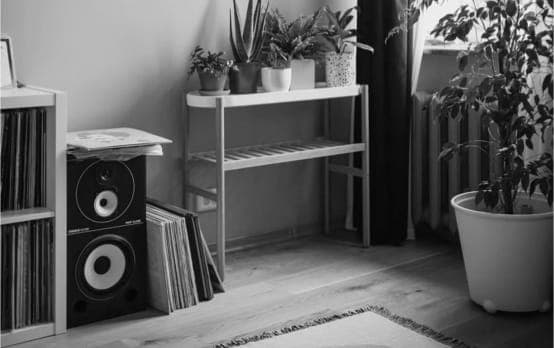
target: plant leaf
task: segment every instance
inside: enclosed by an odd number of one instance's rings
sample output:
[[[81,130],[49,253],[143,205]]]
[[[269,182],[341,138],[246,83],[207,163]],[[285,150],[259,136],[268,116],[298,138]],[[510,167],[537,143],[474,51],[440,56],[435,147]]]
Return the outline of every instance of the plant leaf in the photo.
[[[536,187],[538,183],[538,180],[536,179],[534,180],[530,183],[529,190],[529,196],[532,196],[534,194]]]
[[[464,51],[462,52],[460,52],[458,56],[458,67],[459,71],[464,71],[468,64],[469,60],[469,56],[468,52]]]
[[[253,0],[248,0],[247,11],[242,36],[247,48],[252,47],[252,38],[254,34],[253,8]]]
[[[363,50],[370,51],[368,52],[374,53],[374,50],[372,46],[360,42],[348,40],[344,40],[345,43],[348,43],[357,47]]]
[[[254,44],[255,44],[253,53],[251,59],[252,60],[256,61],[261,53],[264,45],[265,39],[264,41],[265,35],[265,27],[267,19],[269,8],[269,2],[268,2],[265,9],[258,26],[254,38]]]
[[[230,27],[229,33],[230,37],[230,41],[233,54],[234,57],[236,62],[241,62],[245,60],[245,59],[241,54],[238,49],[235,43],[233,32],[232,18],[231,9],[230,12],[230,19],[229,23]]]
[[[254,32],[256,32],[259,25],[260,16],[261,6],[261,0],[257,1],[255,10],[254,15],[255,22],[254,23]]]
[[[517,5],[515,0],[508,0],[506,3],[506,14],[507,14],[511,17],[515,15],[517,11]]]
[[[248,53],[247,52],[243,38],[241,34],[241,23],[239,10],[235,0],[233,0],[234,8],[234,19],[235,34],[236,42],[235,42],[237,50],[237,51],[245,58],[240,60],[243,61],[248,62],[250,57]]]

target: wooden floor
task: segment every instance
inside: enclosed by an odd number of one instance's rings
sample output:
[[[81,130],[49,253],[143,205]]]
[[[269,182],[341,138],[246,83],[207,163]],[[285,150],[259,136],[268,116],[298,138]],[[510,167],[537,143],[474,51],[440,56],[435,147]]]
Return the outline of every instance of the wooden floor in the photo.
[[[447,335],[459,338],[478,347],[552,347],[552,313],[535,313],[523,315],[505,314],[490,315],[469,301],[461,255],[449,246],[409,241],[404,247],[381,246],[364,249],[335,243],[319,238],[309,238],[229,254],[226,284],[227,292],[216,296],[214,300],[167,316],[151,311],[73,329],[66,334],[29,343],[19,347],[100,347],[104,348],[143,347],[204,347],[240,335],[300,322],[315,316],[323,316],[370,304],[384,306],[394,313],[415,320]]]

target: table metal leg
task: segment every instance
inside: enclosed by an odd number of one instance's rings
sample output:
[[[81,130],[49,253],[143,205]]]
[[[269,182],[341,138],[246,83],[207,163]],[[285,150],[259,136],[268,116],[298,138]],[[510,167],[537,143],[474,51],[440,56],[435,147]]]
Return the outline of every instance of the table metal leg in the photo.
[[[186,94],[184,94],[183,97],[184,126],[183,152],[183,201],[183,207],[186,209],[191,209],[191,205],[189,204],[190,196],[187,191],[187,187],[190,183],[188,171],[189,153],[189,144],[190,122],[190,113],[191,109],[187,106],[186,99]]]
[[[217,200],[217,237],[216,241],[217,247],[217,265],[220,277],[224,280],[225,274],[225,172],[224,165],[225,143],[225,132],[224,107],[222,98],[218,98],[216,101],[216,123],[216,178]]]
[[[346,215],[345,228],[348,230],[355,230],[354,221],[354,178],[352,174],[347,174],[347,187],[346,210]],[[356,97],[352,97],[351,100],[349,120],[349,142],[354,144],[355,138],[354,134],[355,130],[355,115]],[[354,154],[352,153],[348,155],[348,168],[354,168]]]
[[[367,85],[362,85],[361,106],[361,110],[362,140],[365,144],[365,150],[362,154],[362,169],[363,173],[362,184],[362,194],[363,198],[362,207],[363,225],[362,223],[363,243],[363,247],[369,247],[370,243],[370,179],[370,144],[369,121],[369,89]]]
[[[330,178],[329,161],[329,157],[325,157],[324,162],[324,226],[324,234],[329,236],[330,232]],[[326,139],[330,139],[330,120],[329,116],[330,110],[330,104],[329,100],[324,100],[323,106],[324,110],[324,117],[323,121],[324,125],[324,135]]]

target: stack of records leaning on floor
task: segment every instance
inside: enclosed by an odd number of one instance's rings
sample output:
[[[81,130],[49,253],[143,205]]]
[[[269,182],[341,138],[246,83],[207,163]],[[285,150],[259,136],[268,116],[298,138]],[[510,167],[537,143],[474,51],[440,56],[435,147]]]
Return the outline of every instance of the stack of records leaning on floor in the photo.
[[[196,305],[200,301],[206,301],[212,299],[215,293],[224,291],[221,280],[200,229],[197,215],[183,209],[153,200],[148,198],[146,210],[147,230],[147,252],[149,297],[150,305],[154,308],[166,313]]]
[[[5,225],[2,226],[1,237],[1,330],[8,330],[17,329],[36,324],[52,321],[53,293],[53,222],[49,219]]]

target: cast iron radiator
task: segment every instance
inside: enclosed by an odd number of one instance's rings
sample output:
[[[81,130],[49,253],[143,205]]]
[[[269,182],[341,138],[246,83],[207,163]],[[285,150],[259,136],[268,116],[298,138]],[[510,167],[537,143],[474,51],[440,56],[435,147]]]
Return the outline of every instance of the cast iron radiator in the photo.
[[[483,122],[479,113],[471,110],[467,118],[455,119],[440,119],[437,102],[433,100],[432,94],[425,92],[416,92],[413,97],[412,129],[411,140],[411,212],[417,238],[424,234],[431,234],[444,239],[453,240],[457,239],[454,213],[450,205],[450,199],[456,194],[467,191],[475,190],[480,182],[494,177],[494,155],[497,150],[493,147],[485,147],[485,151],[473,148],[448,160],[438,160],[443,145],[448,142],[457,143],[473,140],[488,140],[487,124]]]

